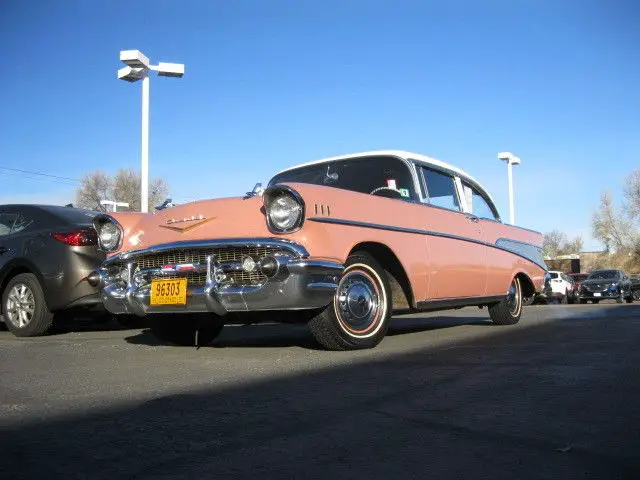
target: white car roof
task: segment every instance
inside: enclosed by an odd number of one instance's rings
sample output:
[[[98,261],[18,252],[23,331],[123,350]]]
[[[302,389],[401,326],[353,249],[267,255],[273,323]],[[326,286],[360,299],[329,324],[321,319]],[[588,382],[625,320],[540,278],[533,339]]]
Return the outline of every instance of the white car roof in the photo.
[[[331,157],[304,163],[282,170],[278,174],[299,168],[322,163],[336,161],[352,159],[371,156],[396,156],[408,160],[415,160],[426,165],[430,165],[442,168],[452,172],[464,179],[468,180],[478,186],[487,197],[496,205],[491,196],[481,184],[470,175],[462,170],[447,163],[425,155],[401,150],[378,150]]]

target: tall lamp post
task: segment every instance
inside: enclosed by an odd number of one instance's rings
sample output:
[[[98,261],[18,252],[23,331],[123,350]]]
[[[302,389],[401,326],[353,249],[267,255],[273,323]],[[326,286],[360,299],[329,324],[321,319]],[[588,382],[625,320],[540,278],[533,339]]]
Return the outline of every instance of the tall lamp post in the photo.
[[[120,60],[128,65],[118,70],[118,79],[124,80],[130,82],[135,82],[142,79],[142,106],[141,163],[141,212],[148,213],[148,179],[149,123],[149,71],[156,71],[159,76],[176,77],[183,77],[185,68],[184,64],[171,63],[161,62],[156,65],[151,65],[148,58],[138,50],[126,50],[120,52]]]
[[[508,178],[510,220],[511,225],[515,225],[514,212],[514,200],[513,185],[512,166],[521,164],[521,159],[510,152],[502,152],[497,155],[499,159],[507,162]]]

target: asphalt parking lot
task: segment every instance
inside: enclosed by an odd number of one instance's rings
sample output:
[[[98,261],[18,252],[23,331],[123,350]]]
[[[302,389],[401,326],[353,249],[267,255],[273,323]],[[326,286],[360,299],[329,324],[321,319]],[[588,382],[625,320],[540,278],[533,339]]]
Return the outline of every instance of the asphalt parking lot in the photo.
[[[159,345],[145,329],[121,330],[112,325],[80,325],[75,331],[36,339],[19,339],[0,331],[1,385],[0,478],[345,478],[490,478],[495,479],[640,478],[640,305],[601,304],[529,306],[518,326],[496,328],[487,321],[486,311],[475,308],[396,318],[389,335],[377,349],[361,352],[326,352],[315,349],[305,328],[274,325],[227,327],[213,346],[197,349]]]

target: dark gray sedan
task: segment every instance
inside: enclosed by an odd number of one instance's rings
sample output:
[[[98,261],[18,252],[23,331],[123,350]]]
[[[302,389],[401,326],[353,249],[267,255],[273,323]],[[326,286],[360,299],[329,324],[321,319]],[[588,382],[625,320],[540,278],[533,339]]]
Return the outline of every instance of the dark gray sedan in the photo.
[[[98,249],[96,233],[91,224],[97,212],[69,207],[30,205],[0,205],[0,315],[9,330],[17,336],[35,336],[45,334],[53,324],[54,314],[81,309],[96,309],[100,312],[104,312],[97,289],[89,284],[87,277],[104,259],[104,254]]]

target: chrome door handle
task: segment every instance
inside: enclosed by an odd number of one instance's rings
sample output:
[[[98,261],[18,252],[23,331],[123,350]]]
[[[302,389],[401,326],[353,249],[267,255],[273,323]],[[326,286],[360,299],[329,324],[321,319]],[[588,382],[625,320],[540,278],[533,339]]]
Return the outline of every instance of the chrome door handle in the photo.
[[[473,215],[467,215],[466,218],[470,221],[474,223],[475,223],[479,222],[479,218]]]

